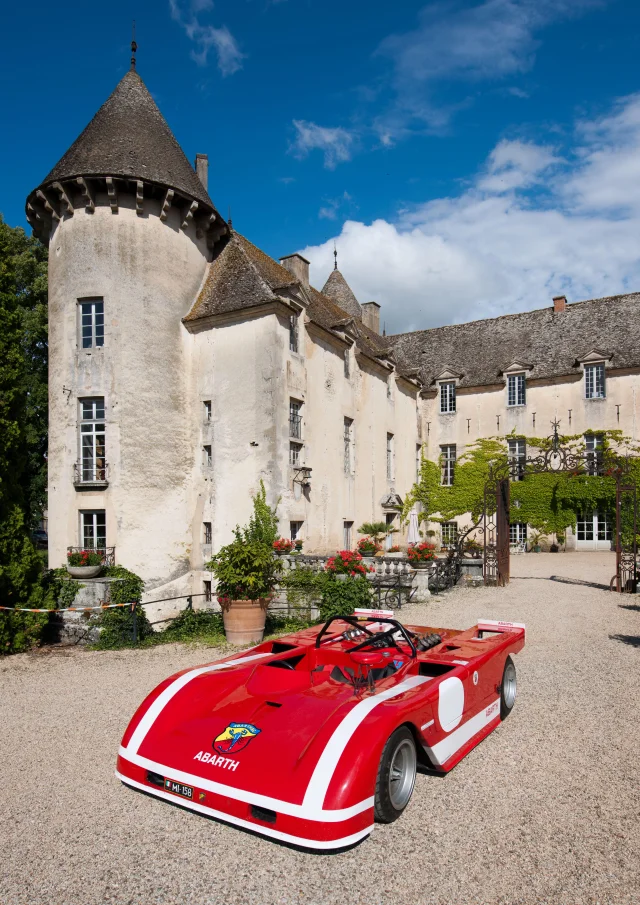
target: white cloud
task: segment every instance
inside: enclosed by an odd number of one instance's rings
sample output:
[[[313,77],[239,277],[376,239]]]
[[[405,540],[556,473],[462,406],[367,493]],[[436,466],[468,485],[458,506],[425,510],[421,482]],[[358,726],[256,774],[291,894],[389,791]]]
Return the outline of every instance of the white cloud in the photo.
[[[550,305],[552,296],[563,291],[572,301],[640,289],[640,94],[621,100],[609,115],[576,125],[576,144],[561,156],[548,147],[505,141],[497,145],[474,184],[457,196],[435,199],[401,213],[394,222],[377,220],[369,224],[348,220],[336,238],[340,249],[341,269],[360,301],[376,300],[383,305],[381,315],[389,333],[470,320]],[[333,237],[325,244],[301,250],[312,263],[312,281],[322,286],[332,266]]]
[[[349,209],[357,209],[357,205],[354,205],[352,196],[345,190],[341,196],[326,199],[323,205],[320,209],[318,215],[319,219],[328,219],[333,220],[337,219],[338,214],[341,209],[345,207]]]
[[[202,24],[198,15],[213,8],[213,0],[191,0],[190,4],[184,10],[180,0],[169,0],[170,9],[172,18],[181,25],[188,37],[196,45],[190,55],[199,66],[206,66],[211,50],[216,54],[218,67],[223,76],[231,75],[242,68],[242,62],[245,56],[240,50],[234,37],[225,25],[217,28],[209,24]]]
[[[607,0],[486,0],[473,6],[450,2],[432,2],[420,12],[415,30],[386,38],[378,48],[378,54],[390,59],[392,66],[391,82],[395,96],[390,108],[377,119],[376,125],[384,141],[388,143],[390,134],[400,139],[408,129],[422,126],[437,132],[445,129],[456,110],[469,103],[468,97],[444,103],[435,98],[437,87],[443,83],[465,83],[465,92],[469,83],[502,79],[528,71],[533,65],[537,45],[536,34],[552,21],[578,15],[590,8],[602,5]],[[524,95],[516,86],[510,93]]]
[[[334,169],[338,163],[346,161],[351,158],[355,139],[355,135],[342,127],[324,127],[305,120],[294,120],[293,124],[296,134],[289,148],[290,152],[300,158],[307,156],[310,151],[318,149],[324,153],[324,166],[330,169]]]
[[[525,188],[541,182],[544,173],[560,161],[550,148],[520,141],[511,141],[503,140],[494,148],[489,157],[485,174],[478,182],[478,188],[484,191],[498,193],[519,188]]]

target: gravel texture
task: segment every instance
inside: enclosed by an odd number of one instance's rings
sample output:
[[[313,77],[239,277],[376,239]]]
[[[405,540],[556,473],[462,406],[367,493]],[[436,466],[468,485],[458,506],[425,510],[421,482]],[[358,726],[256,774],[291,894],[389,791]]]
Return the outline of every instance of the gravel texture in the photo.
[[[396,824],[377,827],[371,837],[349,852],[336,855],[304,854],[203,818],[125,788],[114,777],[115,756],[122,732],[136,706],[154,685],[174,671],[215,659],[217,651],[177,645],[136,652],[41,651],[0,661],[2,873],[0,879],[0,905],[88,905],[106,903],[141,905],[248,905],[286,905],[332,903],[386,905],[533,903],[572,905],[640,902],[640,793],[638,776],[640,675],[640,600],[604,591],[615,568],[612,554],[530,554],[512,558],[513,580],[507,589],[456,590],[401,613],[407,622],[466,628],[482,617],[526,622],[528,643],[517,659],[519,697],[511,717],[445,778],[419,775],[410,807]]]

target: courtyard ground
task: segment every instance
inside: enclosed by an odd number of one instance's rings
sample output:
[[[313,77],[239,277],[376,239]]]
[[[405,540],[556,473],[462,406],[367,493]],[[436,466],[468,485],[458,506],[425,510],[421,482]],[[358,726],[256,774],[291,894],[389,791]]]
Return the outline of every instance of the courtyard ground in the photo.
[[[301,853],[209,820],[125,788],[113,777],[117,747],[128,720],[149,689],[172,672],[217,658],[216,650],[174,645],[141,651],[99,652],[47,650],[0,660],[0,726],[2,859],[0,905],[125,905],[249,905],[334,905],[410,905],[483,903],[561,905],[636,905],[640,900],[640,609],[635,598],[604,591],[614,570],[613,554],[527,554],[512,559],[512,582],[507,589],[459,589],[401,612],[405,622],[465,628],[484,616],[527,623],[527,646],[517,658],[518,700],[511,716],[445,778],[419,775],[411,803],[398,823],[377,828],[358,848],[335,856]]]

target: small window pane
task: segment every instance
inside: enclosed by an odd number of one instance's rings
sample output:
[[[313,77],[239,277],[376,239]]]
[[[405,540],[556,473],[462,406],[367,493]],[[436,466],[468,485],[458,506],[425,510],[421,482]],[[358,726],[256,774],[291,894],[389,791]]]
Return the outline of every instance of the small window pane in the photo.
[[[524,374],[517,374],[515,375],[508,375],[507,379],[508,393],[508,406],[517,406],[526,404],[526,379]]]
[[[441,482],[443,486],[453,486],[454,476],[456,456],[456,445],[443,445],[440,447],[441,453]]]
[[[448,413],[456,411],[456,396],[455,391],[456,387],[455,382],[440,383],[440,409],[441,413]]]
[[[100,300],[79,303],[82,348],[100,347],[104,345],[104,302]]]

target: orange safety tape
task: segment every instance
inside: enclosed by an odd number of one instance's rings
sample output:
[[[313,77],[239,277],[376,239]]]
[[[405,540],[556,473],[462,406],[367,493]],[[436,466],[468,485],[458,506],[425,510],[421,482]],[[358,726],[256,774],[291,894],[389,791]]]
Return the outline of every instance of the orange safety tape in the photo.
[[[101,610],[110,608],[125,607],[132,606],[132,612],[136,605],[135,601],[134,603],[104,604],[92,607],[72,607],[49,609],[39,608],[41,609],[0,606],[0,610],[25,612],[44,613],[56,613],[69,611],[84,612],[89,612],[95,610]]]

